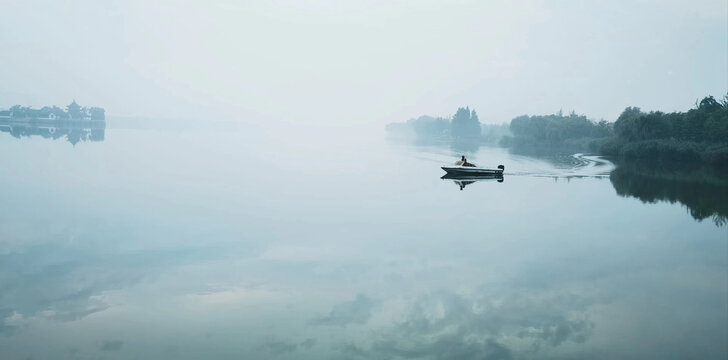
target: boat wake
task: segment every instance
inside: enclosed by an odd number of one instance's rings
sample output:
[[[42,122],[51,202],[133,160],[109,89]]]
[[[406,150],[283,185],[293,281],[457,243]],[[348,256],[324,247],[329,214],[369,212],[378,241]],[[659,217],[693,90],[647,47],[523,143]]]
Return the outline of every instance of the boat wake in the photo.
[[[596,155],[575,154],[571,155],[555,156],[544,158],[537,158],[522,156],[514,156],[513,159],[516,163],[511,168],[515,171],[507,172],[506,175],[514,175],[544,177],[560,178],[601,177],[609,177],[609,174],[615,169],[615,165],[611,162]]]

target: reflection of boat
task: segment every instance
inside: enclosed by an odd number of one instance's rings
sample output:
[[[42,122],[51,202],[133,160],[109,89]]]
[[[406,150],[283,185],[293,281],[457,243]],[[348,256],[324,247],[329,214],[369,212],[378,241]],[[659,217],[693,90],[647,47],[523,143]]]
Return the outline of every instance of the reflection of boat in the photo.
[[[463,190],[465,186],[469,185],[478,181],[485,181],[494,180],[500,183],[504,182],[503,173],[480,175],[456,175],[448,173],[442,176],[441,179],[446,179],[453,180],[454,183],[460,187],[460,190]]]
[[[490,169],[473,166],[468,166],[456,165],[454,166],[446,166],[440,167],[449,175],[471,176],[494,175],[502,175],[504,170],[504,165],[498,165],[497,169]]]

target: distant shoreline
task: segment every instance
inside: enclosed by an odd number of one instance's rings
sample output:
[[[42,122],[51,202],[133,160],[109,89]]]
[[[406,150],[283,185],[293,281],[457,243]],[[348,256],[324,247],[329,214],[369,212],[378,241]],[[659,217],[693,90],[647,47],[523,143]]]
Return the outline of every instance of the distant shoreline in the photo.
[[[32,124],[49,125],[69,123],[87,123],[85,122],[94,123],[104,123],[107,121],[104,119],[78,118],[65,118],[67,119],[57,118],[52,120],[47,118],[6,118],[0,117],[0,123],[12,124],[16,124],[20,125],[25,124]]]
[[[82,107],[74,100],[71,104],[67,105],[65,109],[55,106],[47,106],[37,109],[15,105],[6,110],[0,110],[0,121],[5,121],[15,123],[53,123],[67,121],[105,121],[105,109],[98,107]]]
[[[467,127],[457,123],[458,114],[450,118],[439,118],[425,116],[398,123],[392,123],[386,126],[388,135],[405,138],[410,136],[415,142],[424,143],[437,141],[446,141],[453,145],[464,143],[469,145],[461,148],[468,150],[483,144],[497,144],[513,152],[534,155],[549,153],[569,153],[588,151],[595,154],[618,158],[641,159],[670,162],[696,162],[728,167],[728,95],[719,101],[708,95],[687,112],[664,113],[659,111],[643,112],[638,107],[627,107],[615,122],[593,120],[573,112],[567,115],[560,112],[548,115],[521,115],[502,125],[481,125],[476,117],[460,116],[471,123]]]

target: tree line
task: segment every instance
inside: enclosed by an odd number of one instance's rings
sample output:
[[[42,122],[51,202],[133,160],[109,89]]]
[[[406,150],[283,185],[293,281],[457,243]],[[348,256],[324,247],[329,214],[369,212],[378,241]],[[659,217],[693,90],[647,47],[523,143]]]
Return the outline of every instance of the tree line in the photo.
[[[485,124],[480,123],[479,118],[476,111],[466,107],[459,107],[452,117],[435,117],[424,115],[404,122],[387,124],[386,128],[387,132],[393,135],[410,136],[423,140],[440,140],[474,142],[497,142],[502,136],[511,134],[507,123],[499,125]]]
[[[590,120],[585,115],[578,115],[573,112],[566,116],[560,111],[558,114],[537,116],[529,116],[525,115],[514,118],[511,122],[510,129],[514,136],[528,139],[536,141],[543,141],[553,143],[558,143],[568,139],[572,139],[588,137],[605,137],[611,135],[612,132],[611,125],[604,120],[597,122]]]
[[[601,154],[635,158],[655,158],[661,160],[674,160],[699,161],[710,163],[728,165],[728,94],[721,102],[711,96],[705,97],[694,108],[684,112],[663,113],[659,111],[643,112],[638,107],[629,107],[625,109],[614,124],[614,137],[598,146]]]
[[[614,123],[590,120],[585,116],[572,113],[566,116],[561,113],[552,115],[520,116],[513,119],[509,125],[513,136],[502,139],[501,145],[519,147],[539,145],[543,147],[560,147],[571,145],[602,154],[627,158],[648,158],[660,160],[683,160],[728,165],[728,94],[722,101],[718,101],[712,96],[705,97],[694,108],[684,112],[663,113],[659,111],[643,112],[639,107],[627,107]]]
[[[9,110],[1,112],[13,119],[23,120],[41,119],[64,120],[76,120],[80,119],[91,120],[105,120],[105,109],[98,107],[82,107],[74,101],[63,109],[57,106],[46,106],[39,109],[34,109],[30,107],[18,105],[14,105]]]
[[[551,115],[518,116],[505,125],[489,125],[480,123],[477,113],[468,107],[460,107],[451,118],[423,116],[400,123],[388,124],[387,129],[390,134],[412,136],[416,139],[432,142],[441,140],[462,143],[496,143],[522,153],[541,154],[547,152],[565,152],[588,151],[604,155],[626,158],[641,158],[665,161],[694,161],[728,166],[728,94],[720,101],[709,95],[697,103],[695,107],[685,112],[666,113],[659,111],[643,112],[639,107],[627,107],[614,122],[596,121],[574,112],[565,115],[562,111]]]

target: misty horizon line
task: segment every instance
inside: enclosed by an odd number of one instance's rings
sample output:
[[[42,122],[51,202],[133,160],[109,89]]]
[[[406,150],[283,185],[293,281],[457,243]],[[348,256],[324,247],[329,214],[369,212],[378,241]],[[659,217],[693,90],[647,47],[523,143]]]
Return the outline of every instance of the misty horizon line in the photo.
[[[112,108],[112,111],[107,111],[106,115],[107,119],[119,120],[148,121],[209,121],[203,116],[198,115],[186,116],[175,115],[167,116],[122,113],[114,112]],[[565,107],[560,107],[558,111],[550,112],[532,113],[528,112],[516,114],[507,119],[493,121],[486,116],[483,121],[479,120],[482,124],[491,125],[501,125],[509,123],[513,119],[521,116],[540,115],[548,115],[567,114],[571,115],[584,116],[593,121],[606,121],[612,123],[616,121],[618,116],[613,119],[607,119],[604,117],[594,117],[585,112],[577,111],[575,107],[571,107],[571,110],[565,111]],[[682,110],[689,110],[697,107],[701,99],[707,97],[712,97],[720,99],[724,101],[728,101],[728,91],[721,96],[709,94],[696,98],[694,102]],[[20,106],[36,110],[48,107],[61,107],[57,105],[33,105],[14,104],[9,106],[0,106],[0,111],[7,111],[16,106]],[[216,114],[212,114],[209,118],[230,119],[222,122],[239,122],[244,119],[237,116]],[[438,115],[422,114],[408,119],[416,119],[422,117],[428,117],[444,119],[452,119],[455,114],[453,113],[449,115]],[[680,110],[644,109],[648,112],[659,111],[667,113],[679,112]],[[393,121],[396,122],[403,120],[390,120],[392,119],[368,123],[379,123],[385,125]],[[269,115],[264,117],[266,121],[278,119],[278,117]],[[469,108],[472,110],[478,110],[468,105],[457,107],[460,108]],[[635,104],[624,106],[626,107],[643,107]],[[93,107],[106,108],[97,104]],[[72,102],[76,102],[76,98],[72,98]]]

